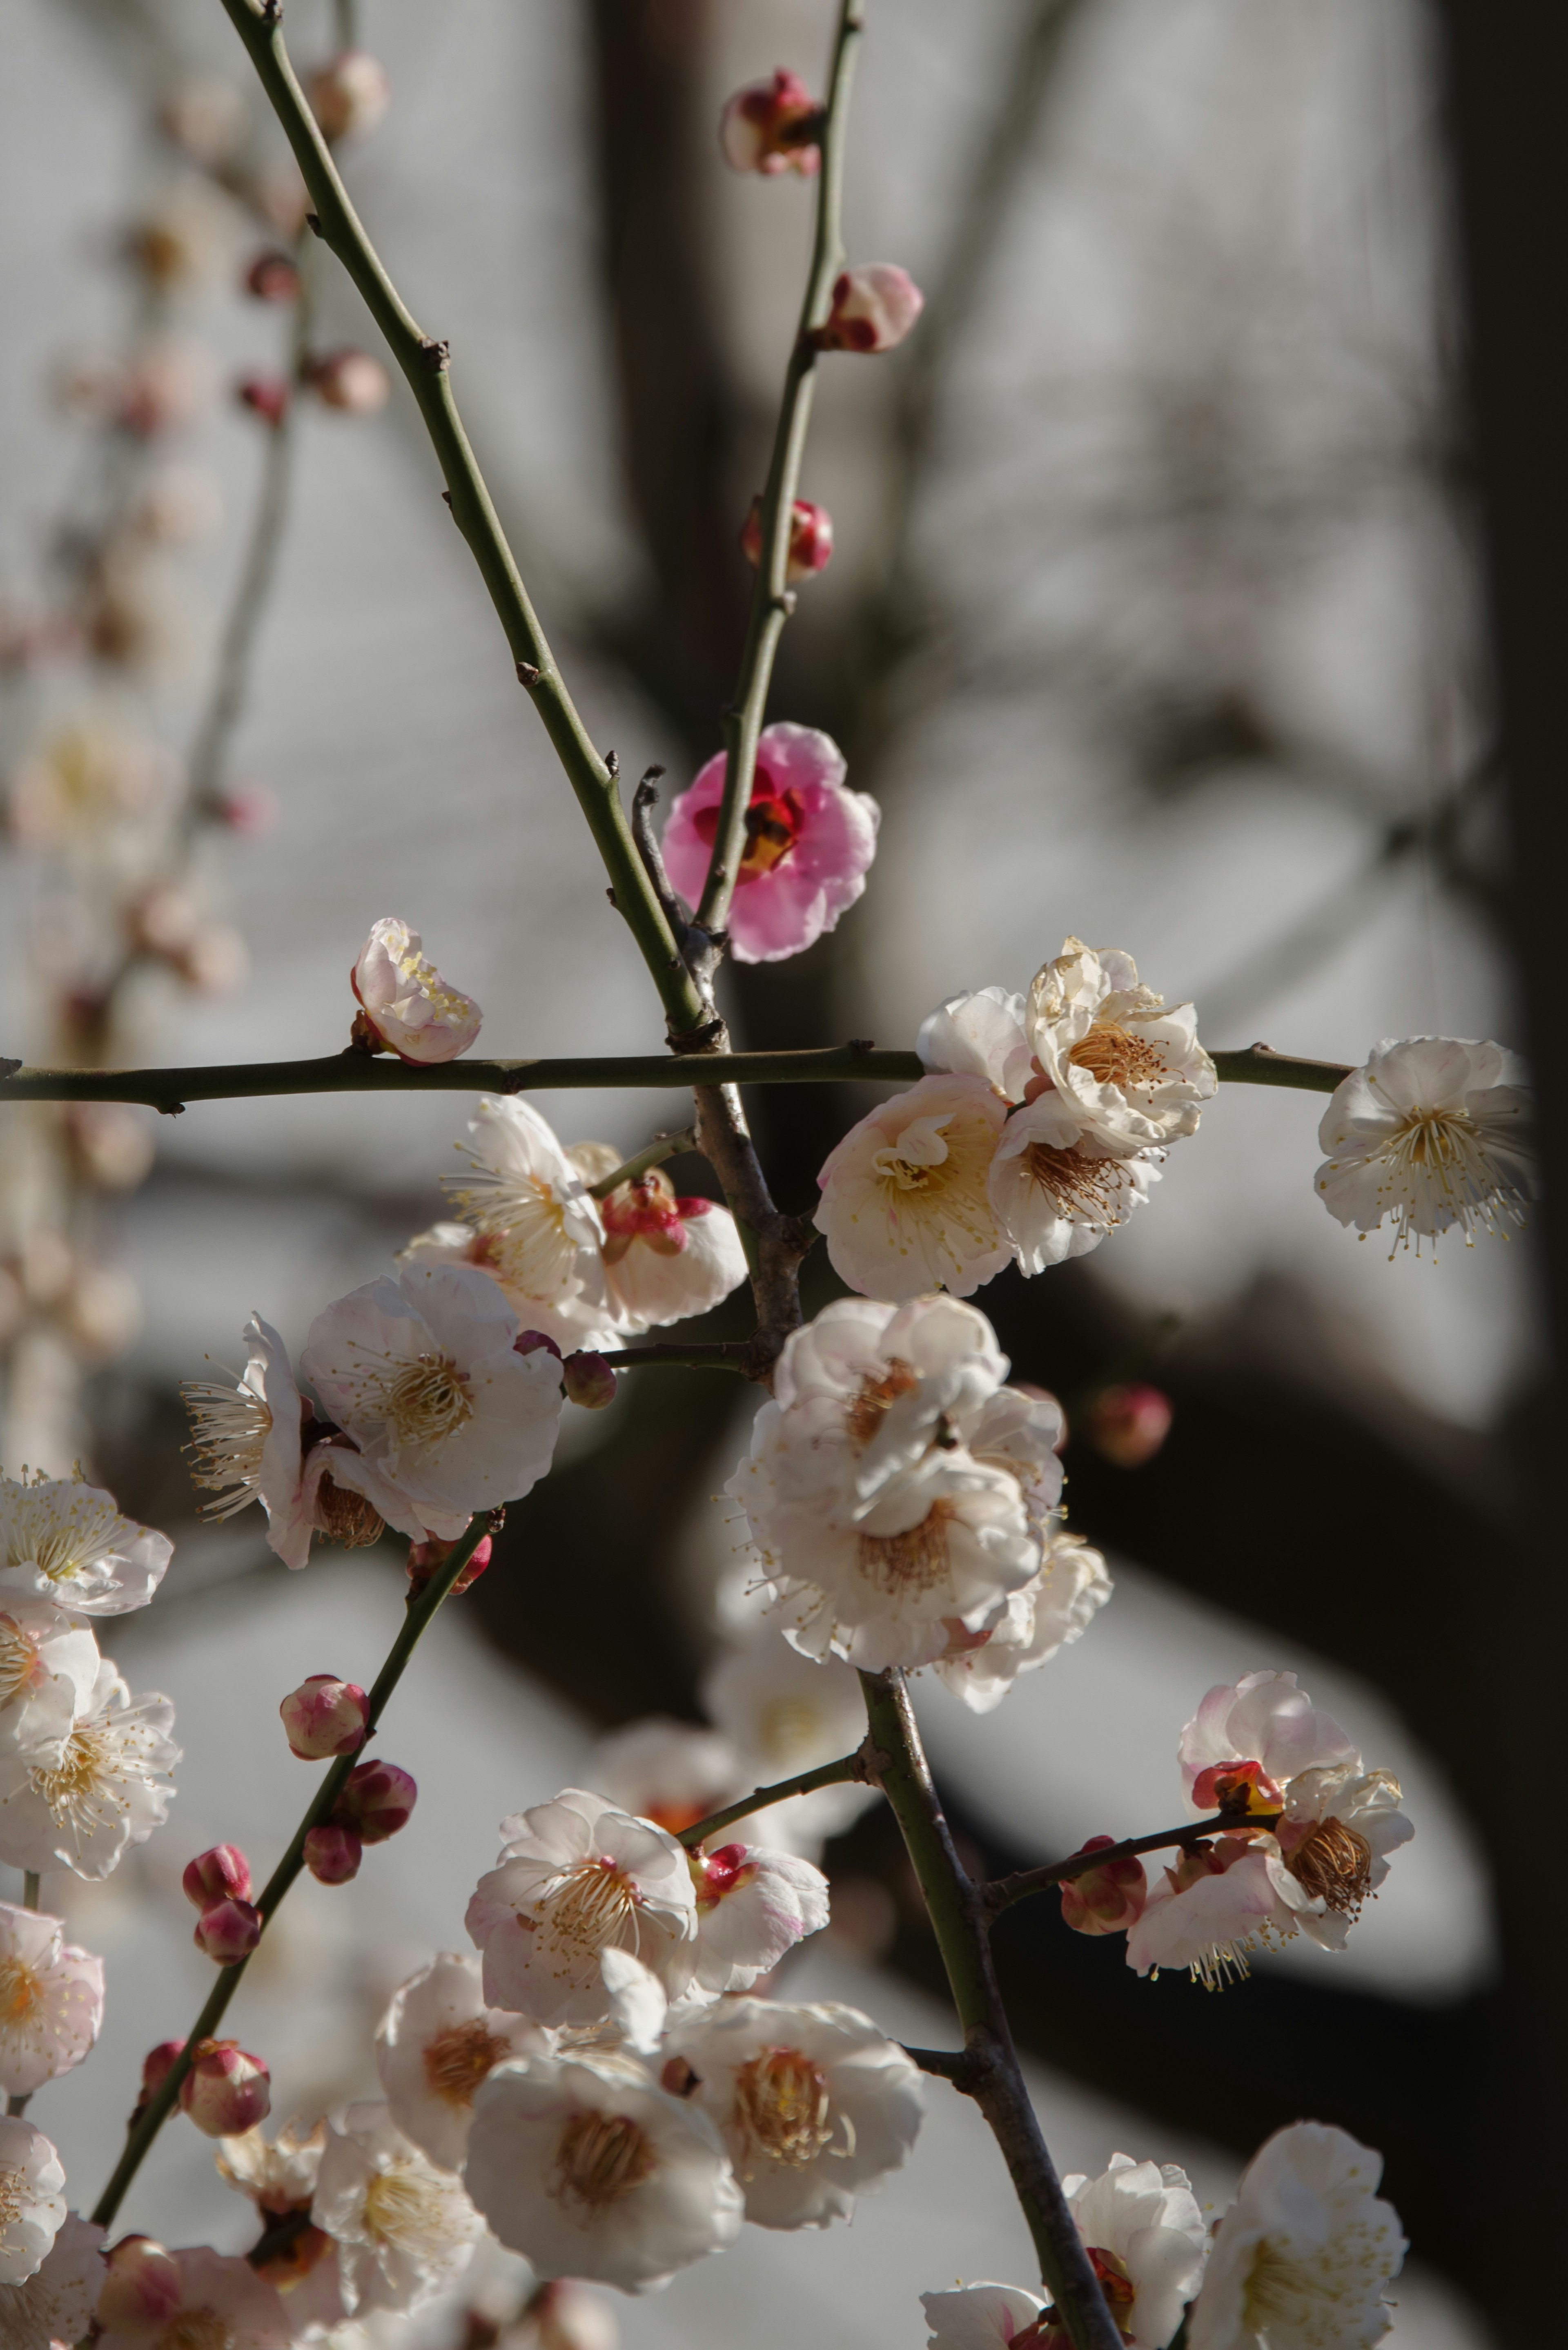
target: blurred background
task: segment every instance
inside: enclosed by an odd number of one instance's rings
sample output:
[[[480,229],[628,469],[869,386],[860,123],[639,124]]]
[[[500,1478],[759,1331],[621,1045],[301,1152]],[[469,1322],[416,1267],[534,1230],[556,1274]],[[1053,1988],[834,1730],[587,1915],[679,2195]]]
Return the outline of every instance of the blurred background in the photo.
[[[855,101],[846,218],[851,257],[908,266],[929,307],[898,355],[824,366],[802,491],[832,511],[836,551],[787,631],[769,714],[826,728],[884,812],[873,886],[835,934],[794,963],[729,974],[726,1009],[742,1045],[907,1044],[939,998],[988,982],[1020,988],[1068,932],[1133,951],[1149,984],[1198,1004],[1204,1039],[1359,1062],[1377,1035],[1512,1035],[1501,917],[1497,762],[1480,684],[1475,558],[1455,458],[1454,295],[1431,22],[1413,0],[908,0],[871,10]],[[301,191],[216,0],[14,0],[0,110],[0,738],[11,811],[3,868],[5,1052],[34,1061],[202,1062],[333,1052],[348,1038],[348,965],[375,917],[400,913],[484,1013],[497,1055],[659,1049],[659,1012],[505,650],[403,388],[367,413],[319,359],[375,338],[343,275],[300,234]],[[1289,1668],[1401,1782],[1419,1834],[1342,1956],[1287,1952],[1220,1997],[1131,1971],[1037,1900],[998,1929],[1004,1983],[1058,2166],[1095,2172],[1115,2149],[1187,2164],[1211,2202],[1272,2128],[1311,2114],[1376,2144],[1418,2257],[1398,2287],[1397,2350],[1479,2346],[1485,2267],[1450,2139],[1478,2095],[1496,1947],[1460,1615],[1521,1567],[1507,1448],[1540,1371],[1525,1245],[1444,1243],[1432,1263],[1356,1242],[1313,1198],[1320,1100],[1228,1087],[1136,1222],[1085,1263],[981,1294],[1015,1368],[1067,1403],[1071,1523],[1108,1555],[1117,1590],[1088,1634],[981,1721],[922,1688],[919,1704],[951,1818],[976,1859],[997,1871],[1173,1817],[1175,1736],[1211,1681]],[[780,64],[820,83],[830,0],[297,1],[287,35],[302,65],[357,38],[389,72],[392,110],[343,161],[354,198],[415,316],[452,344],[457,396],[520,562],[597,742],[680,786],[719,745],[751,581],[735,539],[763,472],[806,258],[810,185],[729,175],[714,139],[723,97]],[[204,1987],[176,1887],[184,1859],[220,1836],[270,1863],[307,1792],[273,1721],[276,1698],[311,1670],[369,1680],[398,1609],[394,1546],[286,1575],[250,1520],[197,1524],[176,1383],[242,1359],[241,1326],[258,1308],[298,1351],[312,1316],[439,1214],[462,1102],[321,1097],[150,1113],[0,1112],[0,1307],[5,1465],[88,1466],[178,1546],[158,1605],[105,1638],[133,1685],[173,1695],[187,1755],[171,1824],[101,1888],[47,1878],[44,1895],[110,1963],[104,2043],[36,2109],[91,2201],[148,2045],[181,2028]],[[461,1926],[500,1817],[604,1766],[595,1741],[649,1714],[701,1721],[707,1669],[749,1634],[724,1614],[739,1540],[720,1492],[756,1403],[722,1377],[648,1372],[603,1415],[571,1411],[556,1473],[512,1513],[492,1572],[441,1621],[388,1734],[422,1789],[414,1825],[346,1891],[304,1886],[249,1979],[235,2028],[273,2063],[275,2114],[374,2092],[369,2033],[389,1990]],[[978,2118],[939,2082],[910,2172],[826,2239],[764,2235],[616,2314],[628,2345],[919,2343],[919,2290],[1029,2270],[1027,2241]],[[886,1819],[828,1823],[837,1924],[786,1975],[790,1996],[847,1998],[910,2040],[950,2042],[937,1958]],[[238,2249],[248,2220],[191,2132],[171,2128],[125,2209],[129,2225]],[[805,1210],[826,1150],[871,1095],[784,1088],[750,1105],[780,1204]],[[1169,1399],[1166,1441],[1132,1463],[1088,1440],[1096,1396],[1131,1379]],[[538,1097],[564,1138],[639,1146],[674,1097]],[[263,256],[299,255],[310,307],[268,299]],[[429,2350],[493,2340],[456,2308],[417,2329]]]

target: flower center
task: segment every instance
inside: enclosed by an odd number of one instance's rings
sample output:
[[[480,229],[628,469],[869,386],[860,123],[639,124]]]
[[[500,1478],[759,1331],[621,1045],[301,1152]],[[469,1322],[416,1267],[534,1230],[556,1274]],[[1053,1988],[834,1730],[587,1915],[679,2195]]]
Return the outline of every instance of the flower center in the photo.
[[[469,2106],[476,2089],[506,2050],[506,2043],[491,2033],[483,2016],[437,2034],[427,2045],[423,2053],[424,2072],[431,2093],[452,2106]]]
[[[752,796],[745,818],[745,846],[738,875],[739,887],[754,881],[774,868],[793,850],[803,826],[805,812],[799,795],[790,787],[779,792],[768,772],[759,764],[755,771]],[[716,804],[697,812],[692,820],[694,829],[706,847],[711,847],[717,836],[721,811]]]
[[[37,1647],[34,1638],[21,1628],[13,1617],[0,1614],[0,1706],[7,1704],[23,1691],[38,1684],[45,1677],[40,1668]]]
[[[1089,2261],[1100,2283],[1104,2296],[1114,2310],[1130,2308],[1136,2297],[1136,2289],[1121,2259],[1105,2247],[1086,2247]]]
[[[1371,1892],[1371,1847],[1365,1837],[1332,1815],[1317,1825],[1298,1846],[1285,1856],[1285,1866],[1309,1893],[1324,1899],[1330,1909],[1354,1918]]]
[[[197,2309],[182,2311],[156,2337],[151,2350],[234,2350],[238,2340],[237,2329],[232,2322],[206,2305]]]
[[[0,2166],[0,2229],[9,2225],[20,2216],[24,2201],[25,2170],[20,2166]]]
[[[753,2154],[786,2168],[802,2168],[815,2159],[829,2144],[835,2132],[825,2072],[797,2049],[779,2048],[766,2051],[738,2069],[735,2077],[735,2115]]]
[[[1477,1229],[1496,1230],[1499,1211],[1519,1225],[1524,1222],[1520,1191],[1498,1169],[1480,1133],[1464,1110],[1432,1111],[1412,1109],[1378,1152],[1413,1195],[1397,1203],[1396,1246],[1407,1240],[1418,1198],[1436,1195],[1464,1232],[1469,1245]]]
[[[111,1803],[117,1742],[103,1726],[81,1726],[70,1732],[57,1765],[31,1769],[28,1779],[33,1792],[43,1801],[57,1823],[68,1822],[78,1828],[93,1825],[100,1797],[108,1796]]]
[[[394,2164],[372,2178],[365,2192],[364,2224],[372,2237],[419,2260],[443,2261],[452,2249],[452,2236],[446,2208],[451,2189],[443,2182],[432,2181],[407,2165]]]
[[[449,1355],[422,1353],[410,1359],[389,1358],[375,1369],[361,1373],[361,1397],[365,1408],[386,1421],[400,1444],[435,1446],[461,1430],[473,1415],[465,1376]]]
[[[948,1179],[940,1171],[949,1158],[948,1147],[942,1136],[949,1120],[919,1120],[898,1146],[883,1146],[873,1154],[872,1168],[884,1182],[906,1192],[920,1192],[941,1187]]]
[[[348,1548],[368,1546],[377,1541],[385,1529],[383,1521],[364,1495],[352,1489],[340,1487],[325,1472],[316,1490],[314,1524],[328,1540]]]
[[[1096,1080],[1122,1088],[1158,1083],[1168,1075],[1168,1065],[1160,1047],[1115,1023],[1097,1024],[1069,1050],[1069,1063],[1085,1069]]]
[[[940,1583],[949,1571],[949,1523],[955,1513],[952,1501],[939,1498],[925,1519],[910,1530],[885,1537],[862,1533],[858,1538],[858,1568],[863,1578],[888,1596],[924,1593]]]
[[[47,1494],[25,1484],[11,1487],[13,1503],[3,1563],[9,1568],[32,1563],[51,1584],[71,1580],[114,1551],[120,1521],[113,1504],[89,1495],[87,1488],[69,1488],[70,1498],[62,1502],[57,1494]]]
[[[42,1980],[36,1970],[16,1957],[0,1958],[0,2025],[14,2027],[26,2022],[42,2002]]]
[[[650,2177],[656,2166],[655,2149],[643,2128],[630,2117],[582,2111],[570,2116],[561,2132],[554,2165],[554,2196],[562,2202],[578,2205],[587,2218],[619,2200]]]
[[[898,1398],[919,1388],[919,1377],[907,1361],[894,1357],[880,1378],[866,1375],[847,1412],[846,1423],[851,1441],[862,1448],[873,1440],[888,1409]]]
[[[606,1236],[602,1252],[606,1263],[618,1263],[639,1238],[661,1254],[680,1254],[688,1245],[684,1225],[671,1183],[655,1168],[618,1187],[600,1205]]]
[[[192,1425],[192,1440],[182,1449],[192,1457],[192,1482],[218,1497],[202,1505],[199,1514],[212,1521],[225,1519],[248,1504],[258,1492],[265,1445],[273,1425],[273,1416],[265,1399],[245,1388],[227,1388],[202,1382],[185,1382],[181,1388]]]
[[[1116,1159],[1092,1157],[1075,1148],[1063,1149],[1034,1141],[1028,1146],[1023,1155],[1029,1179],[1047,1194],[1058,1216],[1083,1222],[1107,1222],[1113,1219],[1122,1180]]]
[[[638,1897],[634,1881],[608,1857],[593,1856],[562,1872],[547,1891],[542,1903],[556,1940],[587,1950],[597,1950],[614,1939],[636,1910]]]

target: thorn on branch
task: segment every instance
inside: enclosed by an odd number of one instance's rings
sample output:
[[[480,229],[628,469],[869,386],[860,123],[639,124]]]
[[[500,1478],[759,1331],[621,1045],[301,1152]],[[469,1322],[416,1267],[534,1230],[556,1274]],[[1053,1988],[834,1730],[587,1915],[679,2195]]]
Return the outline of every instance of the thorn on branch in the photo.
[[[7,1079],[16,1075],[25,1066],[20,1059],[8,1057],[0,1057],[0,1080]]]
[[[609,749],[604,755],[604,763],[610,778],[618,778],[619,769],[618,754],[613,749]]]
[[[262,23],[271,28],[281,24],[283,16],[282,0],[262,0],[260,14]]]
[[[531,691],[537,686],[542,673],[539,668],[526,661],[518,661],[515,665],[517,677],[526,689]]]
[[[422,362],[429,372],[435,374],[446,372],[450,366],[450,344],[448,340],[427,337],[421,338],[419,347]]]
[[[452,496],[450,489],[443,489],[440,494],[442,502],[446,504],[451,511],[454,512]]]
[[[186,1105],[182,1102],[157,1104],[160,1115],[173,1117],[184,1114]]]
[[[613,886],[606,889],[606,897],[611,907],[618,910],[616,893]]]
[[[318,214],[313,211],[308,211],[305,216],[306,224],[313,234],[318,239],[324,239],[324,230]],[[281,20],[281,6],[279,6],[275,16],[271,21],[276,22]]]
[[[854,1054],[868,1054],[876,1048],[874,1039],[861,1038],[853,1038],[849,1040],[847,1049]]]

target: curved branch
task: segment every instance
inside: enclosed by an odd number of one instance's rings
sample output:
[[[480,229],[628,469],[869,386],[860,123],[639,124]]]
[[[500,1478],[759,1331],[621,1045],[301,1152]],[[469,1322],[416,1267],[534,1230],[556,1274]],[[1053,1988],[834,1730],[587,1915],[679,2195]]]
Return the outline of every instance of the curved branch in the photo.
[[[870,1783],[871,1773],[865,1746],[856,1752],[778,1783],[756,1789],[749,1795],[693,1825],[679,1832],[679,1841],[691,1851],[723,1828],[776,1803],[833,1784]]]

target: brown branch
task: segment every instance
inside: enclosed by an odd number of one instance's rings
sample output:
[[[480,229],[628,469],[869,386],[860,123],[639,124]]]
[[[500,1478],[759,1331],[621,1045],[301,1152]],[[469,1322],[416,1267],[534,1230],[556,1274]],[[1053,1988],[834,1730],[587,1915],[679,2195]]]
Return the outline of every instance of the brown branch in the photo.
[[[993,1918],[1020,1899],[1072,1880],[1092,1870],[1144,1853],[1179,1846],[1184,1848],[1204,1838],[1245,1828],[1257,1833],[1270,1832],[1277,1825],[1280,1814],[1251,1815],[1236,1812],[1220,1812],[1211,1817],[1075,1854],[1062,1862],[1019,1872],[987,1884],[981,1898],[986,1913]]]

